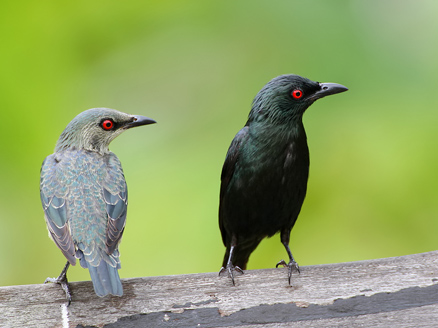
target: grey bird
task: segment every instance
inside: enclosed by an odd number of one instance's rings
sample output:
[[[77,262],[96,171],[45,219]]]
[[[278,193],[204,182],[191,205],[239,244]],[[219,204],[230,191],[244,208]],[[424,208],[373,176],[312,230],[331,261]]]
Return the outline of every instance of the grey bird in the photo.
[[[147,117],[128,114],[108,108],[93,108],[80,113],[69,123],[58,139],[54,153],[45,158],[41,169],[40,194],[49,235],[67,259],[67,263],[58,278],[47,278],[45,282],[54,282],[60,284],[64,290],[69,305],[71,300],[67,277],[67,269],[79,259],[80,265],[89,270],[95,293],[101,297],[110,294],[122,296],[123,290],[118,272],[121,266],[118,247],[125,227],[128,199],[127,187],[121,164],[117,156],[108,149],[110,142],[127,129],[157,122]]]
[[[287,266],[290,285],[292,271],[300,271],[292,255],[289,245],[290,233],[298,217],[306,194],[309,169],[309,153],[306,135],[302,120],[303,114],[316,100],[349,90],[344,86],[334,83],[319,83],[297,75],[283,75],[275,78],[266,84],[255,97],[246,125],[237,133],[230,146],[224,163],[221,178],[219,217],[219,224],[223,242],[226,248],[220,273],[228,273],[234,285],[234,272],[243,273],[251,254],[265,237],[271,237],[280,231],[280,237],[289,257],[288,264],[283,260],[276,264]]]

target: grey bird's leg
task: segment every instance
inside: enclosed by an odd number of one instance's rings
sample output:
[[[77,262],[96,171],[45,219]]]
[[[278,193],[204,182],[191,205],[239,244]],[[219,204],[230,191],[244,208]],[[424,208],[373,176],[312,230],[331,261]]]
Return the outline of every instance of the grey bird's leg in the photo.
[[[70,265],[70,264],[67,260],[67,262],[60,275],[56,278],[48,278],[43,282],[46,283],[50,282],[60,284],[66,295],[67,302],[68,302],[67,306],[71,305],[71,296],[67,278],[67,271]]]
[[[288,267],[288,277],[289,285],[291,284],[291,280],[292,272],[295,271],[299,273],[300,273],[300,270],[298,265],[294,259],[289,246],[290,232],[290,228],[288,231],[287,229],[281,231],[281,241],[285,248],[288,254],[289,258],[289,263],[287,263],[283,260],[279,261],[276,265],[277,269],[279,265],[283,265],[284,267]]]
[[[231,278],[233,285],[234,286],[235,285],[234,274],[233,272],[236,271],[240,273],[241,274],[245,273],[244,272],[241,268],[232,264],[232,258],[234,250],[237,244],[237,241],[234,235],[232,238],[229,255],[226,267],[222,267],[219,273],[219,276],[223,274],[225,272],[227,272],[229,277]]]

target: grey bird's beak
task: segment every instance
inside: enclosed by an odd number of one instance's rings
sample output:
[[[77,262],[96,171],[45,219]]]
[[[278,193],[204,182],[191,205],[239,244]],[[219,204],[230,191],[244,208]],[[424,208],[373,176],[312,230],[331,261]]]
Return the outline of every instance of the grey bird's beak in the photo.
[[[133,121],[126,124],[125,127],[127,129],[139,126],[157,123],[156,121],[150,118],[144,116],[136,115],[134,116],[133,117]]]
[[[314,94],[311,98],[314,100],[320,99],[326,96],[335,94],[347,91],[349,89],[348,88],[340,84],[334,83],[320,83],[321,89]]]

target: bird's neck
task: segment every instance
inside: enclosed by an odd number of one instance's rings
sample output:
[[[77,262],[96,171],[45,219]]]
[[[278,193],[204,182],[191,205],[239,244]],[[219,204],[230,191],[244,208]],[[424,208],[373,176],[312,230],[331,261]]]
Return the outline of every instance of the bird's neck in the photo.
[[[252,122],[249,126],[249,132],[253,140],[255,140],[257,143],[271,145],[278,143],[282,144],[289,143],[303,143],[307,144],[307,139],[305,130],[301,119],[300,121],[289,122],[282,124],[267,122]]]
[[[104,155],[110,152],[107,145],[106,147],[100,143],[95,143],[91,142],[89,138],[75,138],[74,136],[67,133],[62,133],[57,143],[55,148],[55,152],[65,151],[66,150],[85,150],[95,152],[101,154],[99,155]]]

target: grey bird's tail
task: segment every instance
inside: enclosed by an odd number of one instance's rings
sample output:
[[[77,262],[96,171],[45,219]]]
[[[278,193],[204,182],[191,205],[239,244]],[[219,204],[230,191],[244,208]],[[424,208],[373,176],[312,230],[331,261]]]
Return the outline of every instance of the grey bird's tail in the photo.
[[[103,260],[101,260],[99,266],[95,267],[91,265],[88,265],[89,272],[92,280],[94,289],[96,294],[101,297],[111,294],[118,296],[123,296],[123,290],[120,279],[118,274],[118,270],[116,267],[112,267],[110,264]]]
[[[88,268],[96,295],[102,297],[110,294],[118,296],[123,296],[123,290],[118,271],[120,267],[119,253],[117,249],[110,256],[103,251],[96,249],[90,253],[88,247],[84,247],[83,250],[79,249],[76,253],[76,257],[78,257],[80,261],[80,265],[84,268]]]

